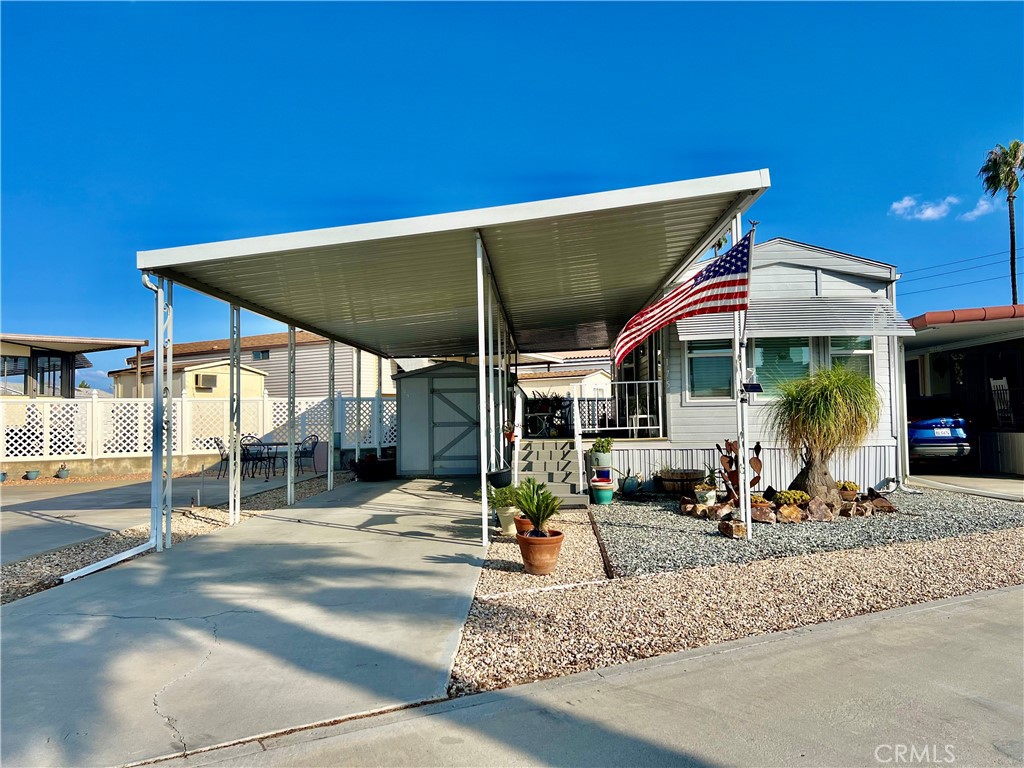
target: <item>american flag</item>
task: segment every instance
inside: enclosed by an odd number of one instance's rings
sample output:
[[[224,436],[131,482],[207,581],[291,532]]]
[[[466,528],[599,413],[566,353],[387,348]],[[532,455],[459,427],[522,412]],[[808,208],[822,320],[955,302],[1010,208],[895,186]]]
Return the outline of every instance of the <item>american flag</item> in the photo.
[[[745,310],[748,306],[749,264],[753,229],[733,247],[695,275],[674,289],[662,299],[642,310],[629,321],[617,337],[613,350],[615,365],[620,365],[627,355],[653,333],[678,320],[699,315]]]

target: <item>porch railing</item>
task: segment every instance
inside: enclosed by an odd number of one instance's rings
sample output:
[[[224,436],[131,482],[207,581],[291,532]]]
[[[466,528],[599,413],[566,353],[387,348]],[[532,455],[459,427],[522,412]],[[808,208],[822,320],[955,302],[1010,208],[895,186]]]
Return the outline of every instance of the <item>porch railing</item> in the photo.
[[[582,431],[585,435],[606,434],[613,436],[636,438],[651,438],[664,437],[665,433],[661,381],[611,381],[611,397],[579,397],[582,385],[574,385],[573,393],[577,407],[572,410],[574,414],[578,411]]]

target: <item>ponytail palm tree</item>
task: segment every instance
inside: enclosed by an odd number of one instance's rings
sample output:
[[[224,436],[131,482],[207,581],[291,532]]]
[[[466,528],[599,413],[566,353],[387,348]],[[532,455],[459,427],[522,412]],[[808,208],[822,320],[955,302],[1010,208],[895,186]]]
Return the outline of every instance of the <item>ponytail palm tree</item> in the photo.
[[[1019,183],[1019,175],[1024,169],[1024,144],[1017,140],[1012,140],[1007,147],[997,144],[996,148],[989,150],[985,162],[978,173],[987,192],[994,197],[1001,191],[1006,191],[1007,197],[1009,220],[1010,250],[1010,268],[1012,303],[1018,304],[1017,283],[1014,202]]]
[[[808,377],[782,384],[779,396],[769,407],[769,425],[795,458],[803,462],[803,468],[789,486],[789,490],[799,490],[838,502],[837,485],[828,468],[828,462],[839,452],[849,453],[860,446],[878,423],[880,411],[880,399],[870,376],[837,363],[833,368],[820,369]]]

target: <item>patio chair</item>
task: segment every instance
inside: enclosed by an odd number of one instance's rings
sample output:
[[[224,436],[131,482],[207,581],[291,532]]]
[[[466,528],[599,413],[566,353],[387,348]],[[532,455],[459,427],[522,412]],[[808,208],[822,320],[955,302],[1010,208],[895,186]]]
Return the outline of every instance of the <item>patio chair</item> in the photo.
[[[314,473],[317,471],[315,463],[315,451],[320,438],[315,434],[311,434],[304,439],[299,445],[295,453],[296,469],[301,473],[303,472],[302,465],[302,460],[308,460]]]
[[[241,438],[241,476],[246,477],[246,469],[248,468],[250,477],[255,477],[257,471],[262,469],[269,478],[270,469],[269,465],[270,457],[267,449],[259,438],[253,435],[246,435]]]
[[[218,466],[218,471],[217,480],[228,473],[229,465],[229,453],[221,437],[215,437],[214,440],[215,445],[220,455],[220,462]]]

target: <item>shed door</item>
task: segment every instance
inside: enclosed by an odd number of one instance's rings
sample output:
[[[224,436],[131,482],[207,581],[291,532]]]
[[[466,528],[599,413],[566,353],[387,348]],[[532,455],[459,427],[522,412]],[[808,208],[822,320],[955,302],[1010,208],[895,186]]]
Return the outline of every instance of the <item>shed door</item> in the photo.
[[[479,434],[478,405],[476,380],[469,378],[437,378],[432,381],[431,394],[431,440],[432,474],[437,475],[473,475],[479,473]]]

